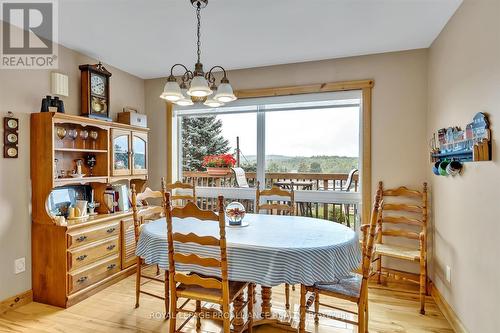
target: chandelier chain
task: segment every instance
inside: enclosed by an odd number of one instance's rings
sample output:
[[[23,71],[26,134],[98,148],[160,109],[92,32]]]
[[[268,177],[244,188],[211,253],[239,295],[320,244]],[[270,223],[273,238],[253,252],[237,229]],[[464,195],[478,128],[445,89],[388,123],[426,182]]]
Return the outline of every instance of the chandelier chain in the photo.
[[[196,10],[197,20],[197,62],[200,63],[201,53],[201,43],[200,39],[201,31],[201,6],[199,2],[198,2]]]

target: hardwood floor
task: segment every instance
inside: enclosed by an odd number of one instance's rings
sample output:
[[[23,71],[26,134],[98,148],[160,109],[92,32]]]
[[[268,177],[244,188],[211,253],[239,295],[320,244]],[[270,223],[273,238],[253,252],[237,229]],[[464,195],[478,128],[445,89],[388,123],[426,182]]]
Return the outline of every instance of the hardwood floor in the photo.
[[[67,333],[90,332],[94,333],[123,332],[168,332],[168,322],[162,319],[163,309],[162,301],[142,294],[139,309],[134,308],[135,299],[134,292],[135,277],[131,276],[68,309],[62,309],[38,303],[30,303],[0,316],[0,332],[50,332]],[[389,286],[396,290],[388,290],[385,286],[371,285],[369,292],[370,322],[369,327],[371,333],[382,333],[429,332],[442,333],[453,332],[452,328],[437,307],[431,297],[427,297],[426,316],[419,315],[419,299],[416,286],[392,281]],[[317,333],[346,333],[357,332],[357,327],[321,317],[319,326],[315,327],[312,320],[308,321],[307,330]],[[279,309],[283,304],[284,287],[273,288],[273,308]],[[207,320],[203,320],[202,332],[219,332],[219,327]],[[281,331],[274,327],[260,326],[253,331],[259,333],[277,333]],[[291,300],[294,310],[298,310],[298,287],[295,292],[291,292]],[[145,287],[151,290],[161,290],[161,286],[149,282]],[[194,332],[193,320],[183,329],[187,332]],[[336,305],[343,303],[328,301],[326,299],[321,300]]]

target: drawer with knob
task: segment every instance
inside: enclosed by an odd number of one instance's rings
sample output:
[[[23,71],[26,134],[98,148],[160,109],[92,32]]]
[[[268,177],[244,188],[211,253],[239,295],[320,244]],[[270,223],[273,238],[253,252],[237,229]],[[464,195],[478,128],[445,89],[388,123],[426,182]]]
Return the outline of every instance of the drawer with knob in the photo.
[[[68,251],[68,269],[71,270],[79,268],[94,262],[102,258],[119,252],[119,241],[117,236],[112,238],[108,238],[102,241],[92,243],[86,246],[84,246]]]
[[[88,244],[108,237],[115,236],[119,235],[120,232],[119,221],[113,221],[115,222],[103,224],[95,226],[73,230],[68,232],[67,237],[67,245],[69,249]]]
[[[98,261],[90,265],[74,271],[68,274],[68,281],[69,293],[73,293],[95,283],[96,283],[103,279],[120,271],[120,261],[119,257],[116,253],[115,255],[108,257]]]

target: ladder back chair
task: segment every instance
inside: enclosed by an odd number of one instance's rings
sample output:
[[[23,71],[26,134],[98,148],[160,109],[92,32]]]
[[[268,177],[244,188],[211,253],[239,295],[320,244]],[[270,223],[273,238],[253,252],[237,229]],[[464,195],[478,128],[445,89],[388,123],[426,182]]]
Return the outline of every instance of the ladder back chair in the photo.
[[[295,216],[295,208],[294,189],[293,182],[291,183],[290,190],[286,190],[274,185],[269,189],[260,190],[260,182],[257,181],[255,211],[259,215],[263,209],[268,214]],[[285,283],[285,307],[288,311],[290,307],[290,285]],[[295,290],[294,286],[292,290]]]
[[[228,280],[228,267],[226,246],[225,225],[224,200],[223,196],[218,197],[218,214],[209,210],[202,210],[190,201],[183,207],[170,208],[170,194],[166,192],[168,243],[171,308],[169,332],[173,333],[177,332],[194,317],[196,317],[196,328],[201,329],[201,317],[222,320],[224,333],[245,331],[252,332],[253,318],[253,310],[254,284],[246,282],[234,282]],[[194,218],[199,220],[203,223],[213,223],[218,226],[219,237],[195,235],[195,233],[183,234],[173,231],[172,218]],[[184,243],[192,243],[203,246],[211,246],[219,249],[220,258],[202,257],[195,253],[180,253],[177,247]],[[188,274],[177,271],[176,264],[184,264],[197,266],[201,268],[213,268],[220,270],[220,278],[202,275],[192,272]],[[202,301],[221,305],[222,313],[217,313],[216,310],[205,309],[200,306]],[[177,329],[177,316],[179,312],[188,314],[187,318]],[[196,310],[192,311],[184,309],[189,300],[196,300]],[[179,298],[188,299],[179,308],[177,304]],[[246,306],[248,313],[248,320],[244,322],[243,313]],[[230,304],[233,304],[233,318],[230,320]],[[245,288],[247,292],[246,302],[244,297]],[[234,329],[230,329],[232,324]]]
[[[378,191],[375,198],[371,213],[370,224],[362,225],[361,230],[363,235],[362,246],[362,251],[361,274],[353,273],[347,278],[343,278],[333,282],[319,282],[312,286],[307,286],[301,285],[299,333],[305,333],[305,323],[306,313],[310,313],[314,314],[315,325],[319,324],[319,316],[348,323],[358,327],[358,333],[368,333],[368,280],[371,275],[371,266],[373,251],[374,240],[376,236],[376,223],[381,215],[380,202],[382,194]],[[340,307],[328,305],[320,302],[320,295],[323,295],[340,299],[357,304],[357,312]],[[356,321],[347,319],[343,315],[342,317],[320,313],[320,306],[322,306],[358,316]],[[312,292],[311,297],[306,301],[306,296],[307,292]],[[314,301],[314,311],[308,310]]]
[[[179,206],[183,205],[189,201],[196,203],[196,188],[194,184],[189,183],[185,183],[178,181],[166,185],[166,189],[170,194],[170,199],[178,204],[173,206]]]
[[[428,216],[427,203],[427,183],[423,183],[422,191],[409,189],[405,187],[401,187],[394,189],[383,189],[383,182],[379,182],[379,191],[382,192],[384,203],[381,209],[383,213],[381,219],[377,222],[379,231],[377,235],[375,247],[375,258],[377,270],[377,280],[380,285],[382,275],[396,278],[400,278],[420,285],[420,313],[425,315],[425,297],[427,293],[427,220]],[[383,256],[419,263],[420,271],[419,279],[415,279],[404,272],[393,270],[383,267],[382,260]],[[384,242],[389,237],[393,239],[405,239],[410,245],[403,246]]]
[[[158,218],[166,215],[164,196],[166,190],[165,187],[165,181],[163,177],[161,183],[162,191],[154,191],[147,187],[144,192],[137,194],[135,184],[131,185],[132,194],[131,198],[133,214],[135,243],[138,244],[140,234],[143,224],[150,220],[154,220]],[[145,274],[144,272],[151,269],[154,265],[149,265],[145,264],[143,259],[137,256],[136,285],[136,300],[135,307],[139,308],[139,299],[141,293],[160,299],[164,300],[166,315],[169,311],[169,289],[168,272],[165,272],[163,279],[156,264],[156,273],[154,276],[150,274]],[[141,286],[153,281],[164,283],[164,295],[158,295],[147,291],[141,290]],[[148,199],[162,199],[162,206],[144,206],[140,207],[138,203],[146,204]],[[141,281],[142,277],[148,281],[143,284]]]

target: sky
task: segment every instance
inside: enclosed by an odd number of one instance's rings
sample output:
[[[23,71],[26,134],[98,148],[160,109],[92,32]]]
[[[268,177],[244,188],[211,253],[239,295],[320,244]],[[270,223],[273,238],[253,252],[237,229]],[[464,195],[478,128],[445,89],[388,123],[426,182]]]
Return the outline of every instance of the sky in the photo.
[[[345,108],[319,109],[303,111],[275,111],[266,113],[266,155],[307,156],[322,155],[359,157],[359,108],[355,107]],[[225,114],[216,116],[223,121],[222,135],[229,140],[232,148],[236,148],[236,137],[240,136],[240,149],[245,156],[256,155],[257,139],[257,123],[256,114],[249,113]]]

